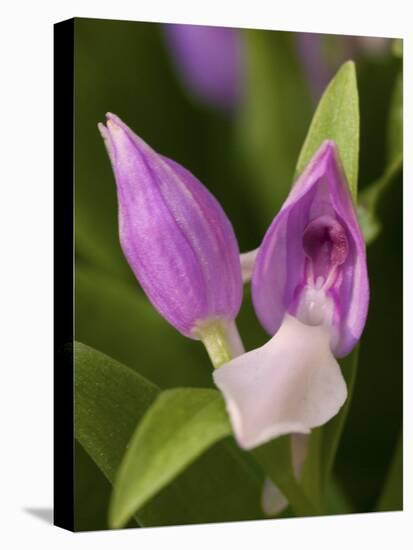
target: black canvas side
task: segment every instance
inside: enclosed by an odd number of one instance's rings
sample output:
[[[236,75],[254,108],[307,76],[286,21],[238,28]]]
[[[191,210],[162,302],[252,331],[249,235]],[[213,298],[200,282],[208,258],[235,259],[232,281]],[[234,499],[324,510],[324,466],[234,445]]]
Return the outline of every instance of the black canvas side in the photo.
[[[74,206],[73,202],[74,192],[73,168],[74,154],[74,18],[54,25],[54,525],[74,531],[74,423],[73,419],[74,403],[73,362],[73,282]]]

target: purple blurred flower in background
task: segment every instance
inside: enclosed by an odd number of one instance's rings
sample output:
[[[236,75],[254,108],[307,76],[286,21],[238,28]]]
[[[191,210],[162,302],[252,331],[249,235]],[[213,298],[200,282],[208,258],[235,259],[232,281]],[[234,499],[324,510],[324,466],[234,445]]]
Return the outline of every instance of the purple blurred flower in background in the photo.
[[[365,37],[338,35],[331,35],[312,33],[296,33],[296,48],[314,103],[317,103],[329,81],[340,65],[350,59],[373,58],[387,53],[390,48],[390,40],[382,37]]]
[[[339,160],[335,142],[325,141],[294,186],[282,208],[270,226],[259,249],[253,270],[252,285],[253,303],[260,322],[273,338],[266,344],[233,360],[214,372],[214,381],[224,394],[236,437],[241,447],[252,448],[278,436],[289,433],[308,433],[312,428],[322,425],[335,415],[343,404],[347,395],[346,385],[335,357],[342,357],[351,351],[360,337],[366,320],[369,296],[365,246],[346,179]]]
[[[240,307],[242,296],[242,283],[238,244],[232,227],[219,203],[207,189],[187,170],[175,162],[157,153],[116,116],[109,113],[107,117],[107,125],[98,124],[106,145],[116,179],[119,210],[119,230],[121,246],[131,268],[154,307],[177,329],[187,337],[198,338],[203,326],[216,321],[229,324],[235,319]]]
[[[297,52],[307,80],[314,102],[318,101],[321,96],[333,73],[333,69],[328,66],[324,58],[323,47],[323,39],[322,35],[307,33],[297,33],[296,42]]]
[[[211,105],[226,109],[232,109],[238,104],[241,94],[241,74],[242,70],[241,39],[239,31],[231,28],[173,24],[169,24],[164,27],[171,54],[186,86],[193,94]]]
[[[196,97],[213,106],[232,111],[241,100],[242,94],[243,74],[245,67],[245,58],[243,50],[243,38],[239,29],[179,24],[168,24],[164,27],[169,50],[185,85]],[[324,35],[315,33],[296,33],[296,50],[314,101],[317,102],[330,79],[340,65],[347,59],[384,54],[389,48],[389,39],[383,38]]]

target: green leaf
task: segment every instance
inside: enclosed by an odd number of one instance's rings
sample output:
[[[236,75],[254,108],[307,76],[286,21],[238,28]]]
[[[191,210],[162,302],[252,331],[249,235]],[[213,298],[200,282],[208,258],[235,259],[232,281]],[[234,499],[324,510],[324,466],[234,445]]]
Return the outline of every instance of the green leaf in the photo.
[[[302,516],[315,515],[318,511],[303,490],[297,481],[293,472],[291,452],[290,436],[283,436],[272,440],[265,444],[258,447],[252,451],[253,455],[274,484],[280,489],[297,515]]]
[[[159,389],[137,373],[105,355],[77,342],[75,348],[75,436],[106,477],[112,483],[136,426],[159,393]],[[259,505],[262,480],[256,473],[240,451],[229,441],[222,441],[210,449],[163,489],[134,515],[141,526],[169,525],[254,519],[263,518]]]
[[[110,358],[83,344],[76,342],[74,350],[75,372],[75,429],[76,437],[82,445],[90,454],[109,481],[113,479],[117,466],[120,462],[125,451],[129,436],[136,424],[159,393],[159,389],[153,384],[141,376]]]
[[[376,511],[397,511],[403,509],[403,447],[402,434],[399,435],[395,450],[394,455],[382,493],[377,504]]]
[[[120,527],[155,494],[173,479],[209,447],[232,432],[222,397],[216,390],[187,388],[164,391],[149,409],[134,433],[115,480],[110,512],[110,523],[115,528]]]
[[[296,171],[296,178],[303,170],[325,139],[333,139],[337,145],[353,198],[357,199],[358,160],[359,152],[359,105],[355,65],[352,61],[347,61],[339,70],[326,89],[318,105],[299,156]]]
[[[338,483],[333,477],[327,488],[327,513],[330,515],[344,514],[348,514],[353,512],[351,505],[341,486]]]
[[[75,490],[74,489],[75,496],[74,509],[75,515],[75,531],[91,531],[108,529],[107,513],[111,496],[112,486],[93,460],[86,452],[80,443],[76,439],[74,456],[75,474],[74,478]],[[131,526],[137,527],[136,521],[131,521]]]
[[[296,38],[293,33],[256,30],[246,30],[244,34],[246,57],[246,83],[245,98],[239,116],[238,132],[243,153],[240,162],[246,163],[247,177],[246,182],[249,200],[254,202],[254,210],[258,209],[261,215],[258,220],[264,230],[272,219],[290,191],[295,164],[301,143],[311,115],[311,101],[305,79],[299,62],[295,45]]]

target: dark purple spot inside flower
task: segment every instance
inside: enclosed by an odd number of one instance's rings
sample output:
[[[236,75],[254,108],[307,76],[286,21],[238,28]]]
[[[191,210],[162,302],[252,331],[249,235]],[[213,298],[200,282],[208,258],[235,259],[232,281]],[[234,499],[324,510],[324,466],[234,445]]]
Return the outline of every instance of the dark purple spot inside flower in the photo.
[[[348,254],[348,241],[345,229],[335,218],[329,215],[325,215],[315,219],[308,224],[304,231],[302,243],[305,252],[311,264],[311,272],[315,280],[321,276],[326,280],[333,269],[345,262]]]

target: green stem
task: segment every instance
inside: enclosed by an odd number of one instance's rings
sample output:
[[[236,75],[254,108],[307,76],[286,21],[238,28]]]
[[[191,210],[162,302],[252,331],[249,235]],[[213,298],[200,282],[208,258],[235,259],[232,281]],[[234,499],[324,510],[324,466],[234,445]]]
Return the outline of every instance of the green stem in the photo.
[[[297,481],[294,476],[284,482],[277,481],[277,485],[286,498],[293,509],[297,516],[310,516],[321,515],[321,511],[314,503],[310,501],[301,485]]]
[[[259,447],[255,448],[252,452],[264,471],[271,480],[280,490],[288,501],[297,516],[311,516],[320,514],[320,510],[318,506],[308,498],[307,494],[295,477],[292,464],[290,436],[281,436]]]
[[[215,319],[197,327],[195,333],[202,341],[207,351],[214,368],[218,368],[240,354],[244,353],[244,348],[237,329],[235,322],[222,319]]]
[[[334,463],[335,458],[340,440],[349,411],[351,405],[357,374],[360,345],[357,345],[351,353],[346,358],[342,360],[341,365],[342,371],[347,385],[348,395],[346,402],[340,411],[323,429],[323,444],[320,452],[322,453],[324,470],[321,482],[323,498],[325,496],[326,488],[329,482]]]
[[[254,450],[253,453],[272,481],[282,492],[287,499],[297,516],[312,516],[322,513],[309,499],[304,490],[296,480],[291,465],[290,445],[284,445],[285,438],[279,438],[266,445]],[[244,348],[238,331],[235,322],[222,319],[214,319],[197,327],[194,334],[203,342],[214,368],[218,368],[244,352]],[[277,456],[282,449],[281,454],[288,464],[288,473],[280,476],[277,466]]]
[[[323,429],[320,426],[319,428],[313,429],[309,437],[307,455],[302,470],[300,478],[300,482],[306,494],[311,495],[314,504],[320,512],[323,508],[322,469],[322,462]]]

